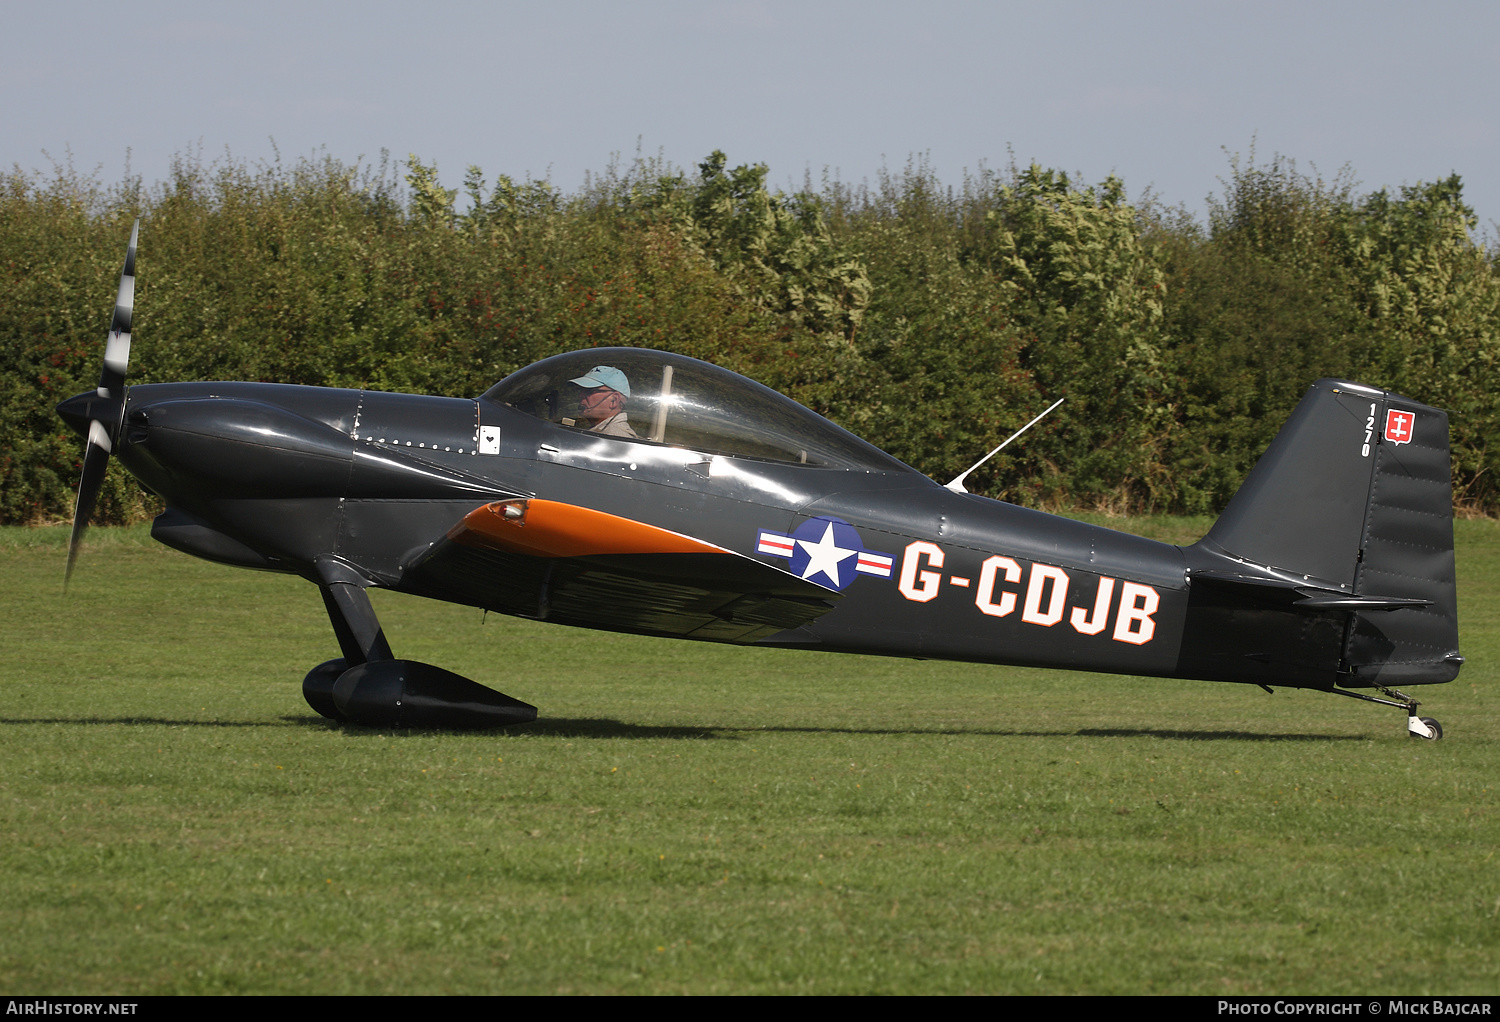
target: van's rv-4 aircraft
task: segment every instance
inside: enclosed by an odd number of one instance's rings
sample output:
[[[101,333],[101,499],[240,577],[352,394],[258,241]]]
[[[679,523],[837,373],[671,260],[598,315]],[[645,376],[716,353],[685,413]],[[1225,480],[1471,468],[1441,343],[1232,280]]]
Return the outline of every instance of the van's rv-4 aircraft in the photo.
[[[126,385],[138,223],[128,246],[99,387],[60,403],[58,413],[88,440],[69,553],[69,575],[111,454],[166,506],[151,531],[163,544],[215,562],[300,575],[319,588],[342,656],[311,669],[303,684],[306,701],[324,717],[371,726],[492,727],[535,720],[536,708],[443,669],[394,656],[365,591],[378,587],[540,620],[624,632],[786,648],[1060,668],[1313,689],[1406,708],[1409,734],[1435,740],[1442,729],[1395,687],[1450,682],[1459,670],[1447,415],[1382,389],[1332,379],[1315,382],[1208,535],[1189,547],[1160,543],[965,493],[959,480],[944,487],[777,392],[710,364],[662,351],[601,347],[552,357],[515,372],[475,400],[234,381]]]

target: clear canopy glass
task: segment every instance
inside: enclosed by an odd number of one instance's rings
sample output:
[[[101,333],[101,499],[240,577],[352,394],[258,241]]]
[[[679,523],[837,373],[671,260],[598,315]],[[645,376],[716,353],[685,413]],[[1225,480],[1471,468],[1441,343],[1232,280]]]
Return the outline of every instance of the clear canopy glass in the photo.
[[[570,430],[601,432],[604,423],[591,421],[583,398],[597,392],[600,381],[620,391],[620,377],[603,369],[621,373],[629,392],[622,412],[635,436],[617,438],[737,457],[817,467],[886,472],[911,472],[909,467],[787,397],[746,378],[703,361],[659,351],[630,348],[595,348],[547,358],[511,374],[484,394],[486,400],[506,404]]]

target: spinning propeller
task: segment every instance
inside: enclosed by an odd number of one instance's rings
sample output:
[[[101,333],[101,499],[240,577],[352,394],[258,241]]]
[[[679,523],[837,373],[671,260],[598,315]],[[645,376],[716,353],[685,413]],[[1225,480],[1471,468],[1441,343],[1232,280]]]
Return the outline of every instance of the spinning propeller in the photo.
[[[133,227],[120,279],[99,382],[95,393],[75,396],[56,406],[59,414],[82,432],[86,428],[87,442],[69,546],[65,583],[70,580],[74,565],[105,475],[109,457],[119,436],[125,401],[125,379],[129,358],[135,279],[134,267],[140,220],[136,219]]]

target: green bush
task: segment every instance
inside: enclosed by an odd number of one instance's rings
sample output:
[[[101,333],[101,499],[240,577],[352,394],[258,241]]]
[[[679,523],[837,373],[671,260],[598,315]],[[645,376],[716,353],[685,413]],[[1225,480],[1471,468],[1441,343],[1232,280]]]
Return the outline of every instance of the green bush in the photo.
[[[70,172],[0,175],[0,425],[8,439],[0,463],[0,522],[35,522],[69,515],[82,447],[54,415],[56,401],[94,385],[128,223],[143,216],[131,381],[227,378],[473,395],[529,361],[582,346],[615,344],[667,348],[736,369],[792,396],[942,481],[955,475],[1059,396],[1068,401],[1022,441],[969,478],[970,490],[1034,506],[1211,513],[1222,506],[1313,378],[1338,375],[1393,389],[1451,411],[1456,501],[1479,513],[1500,510],[1496,481],[1500,297],[1495,256],[1477,244],[1458,178],[1358,196],[1346,175],[1329,183],[1301,174],[1291,161],[1236,163],[1205,225],[1178,211],[1131,203],[1117,178],[1087,187],[1042,166],[982,172],[948,188],[920,161],[858,189],[836,183],[792,195],[767,190],[764,164],[732,166],[716,151],[690,175],[656,160],[611,167],[574,194],[469,168],[460,191],[419,160],[355,167],[330,159],[256,165],[179,160],[166,182],[109,187]],[[112,467],[96,520],[125,522],[154,512],[155,502]]]

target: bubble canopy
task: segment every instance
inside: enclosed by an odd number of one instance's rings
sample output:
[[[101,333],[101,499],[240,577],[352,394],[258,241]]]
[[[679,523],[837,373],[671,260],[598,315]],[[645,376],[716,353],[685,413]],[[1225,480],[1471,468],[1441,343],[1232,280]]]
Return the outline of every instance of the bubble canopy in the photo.
[[[593,371],[604,366],[623,374],[630,391],[623,411],[636,437],[618,437],[622,442],[655,444],[735,457],[813,467],[865,471],[910,473],[912,469],[809,409],[754,381],[706,362],[666,352],[633,348],[593,348],[547,358],[509,375],[484,394],[482,399],[505,404],[566,429],[589,433],[590,422],[581,403],[597,380],[619,378]],[[571,381],[588,378],[582,386]]]

